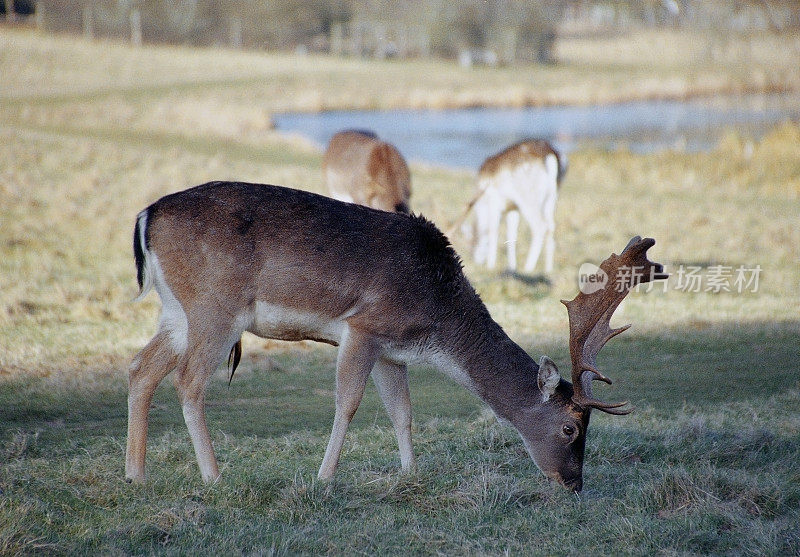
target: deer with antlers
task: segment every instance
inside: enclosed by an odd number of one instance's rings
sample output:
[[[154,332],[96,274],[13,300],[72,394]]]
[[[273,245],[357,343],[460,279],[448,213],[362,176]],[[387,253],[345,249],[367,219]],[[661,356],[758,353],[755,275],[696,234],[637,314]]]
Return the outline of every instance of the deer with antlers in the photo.
[[[347,130],[335,134],[330,141],[323,159],[323,174],[330,197],[337,199],[387,211],[410,212],[409,203],[411,193],[410,174],[408,167],[403,157],[395,146],[378,138],[373,132],[361,130]]]
[[[592,397],[592,380],[610,381],[596,366],[596,355],[606,341],[623,329],[611,329],[609,323],[615,309],[634,284],[665,277],[662,267],[647,260],[646,253],[655,240],[634,238],[620,255],[613,255],[600,265],[610,278],[629,268],[638,272],[629,280],[568,302],[572,383],[561,378],[555,364],[544,355],[538,363],[510,338],[493,319],[463,273],[459,259],[444,235],[423,217],[380,211],[289,188],[230,182],[215,182],[163,197],[138,214],[134,231],[134,252],[141,298],[153,287],[163,301],[158,333],[134,359],[129,371],[128,428],[125,475],[129,481],[144,481],[148,413],[155,388],[171,370],[203,480],[210,483],[220,476],[206,423],[204,405],[206,383],[226,356],[232,355],[235,370],[244,330],[270,339],[293,340],[310,339],[338,346],[334,423],[318,476],[329,479],[335,472],[349,423],[359,405],[370,374],[394,426],[403,471],[414,467],[411,433],[411,411],[406,362],[429,362],[486,402],[498,416],[517,428],[530,455],[543,473],[577,492],[581,489],[585,438],[591,409],[618,415],[630,412],[624,403],[606,403]]]

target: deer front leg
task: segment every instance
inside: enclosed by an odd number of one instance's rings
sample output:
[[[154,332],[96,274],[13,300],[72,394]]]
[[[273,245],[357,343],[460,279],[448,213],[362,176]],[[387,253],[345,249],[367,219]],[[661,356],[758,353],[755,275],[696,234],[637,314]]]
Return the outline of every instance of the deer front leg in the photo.
[[[133,360],[129,372],[128,419],[125,476],[127,481],[141,482],[145,481],[145,463],[149,408],[156,388],[166,375],[175,367],[178,356],[173,349],[167,333],[159,332],[137,355]]]
[[[398,443],[401,461],[401,467],[403,471],[411,471],[415,469],[415,461],[411,437],[412,414],[406,366],[380,358],[373,368],[372,375],[382,401],[393,424]]]
[[[336,469],[347,429],[362,399],[367,379],[378,357],[379,347],[373,337],[348,326],[341,340],[337,360],[336,383],[336,405],[334,421],[331,434],[318,475],[319,479],[328,479],[332,477]]]

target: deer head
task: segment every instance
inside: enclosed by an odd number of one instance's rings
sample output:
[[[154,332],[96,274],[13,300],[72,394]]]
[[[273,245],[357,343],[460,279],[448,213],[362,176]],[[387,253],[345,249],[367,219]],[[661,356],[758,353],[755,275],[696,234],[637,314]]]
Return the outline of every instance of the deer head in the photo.
[[[662,265],[648,261],[646,251],[656,243],[652,238],[642,239],[637,236],[632,239],[620,255],[613,254],[599,266],[610,280],[604,288],[590,294],[580,293],[572,301],[561,301],[566,305],[569,317],[570,337],[569,345],[572,367],[572,384],[561,378],[554,362],[545,356],[539,361],[538,386],[543,398],[543,404],[529,406],[525,416],[515,424],[521,432],[529,453],[545,475],[576,491],[582,489],[582,472],[586,436],[591,410],[596,409],[609,414],[620,415],[629,414],[632,410],[627,401],[610,403],[593,398],[592,381],[598,380],[611,384],[611,380],[598,369],[596,362],[597,355],[606,342],[630,327],[610,328],[610,318],[631,288],[640,283],[667,278]]]

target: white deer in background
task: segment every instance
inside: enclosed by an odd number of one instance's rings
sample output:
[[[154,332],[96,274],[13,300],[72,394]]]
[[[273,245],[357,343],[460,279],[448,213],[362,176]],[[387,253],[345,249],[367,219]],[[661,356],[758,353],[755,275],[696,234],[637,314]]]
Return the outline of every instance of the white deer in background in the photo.
[[[555,364],[544,355],[538,363],[510,338],[493,319],[463,273],[459,259],[444,234],[422,217],[376,210],[289,188],[233,182],[214,182],[163,197],[138,214],[134,230],[134,252],[141,298],[153,287],[161,297],[162,311],[157,333],[134,359],[129,371],[128,430],[126,477],[131,481],[144,481],[148,416],[155,388],[171,371],[204,482],[216,481],[220,473],[205,418],[205,389],[211,375],[230,353],[234,370],[240,358],[242,334],[247,331],[266,338],[285,340],[314,340],[339,346],[336,368],[335,414],[330,438],[318,475],[330,479],[337,467],[346,432],[371,374],[395,429],[403,470],[415,467],[411,439],[411,411],[406,362],[419,361],[435,365],[488,404],[498,416],[514,425],[535,463],[549,477],[576,491],[581,489],[586,430],[592,408],[615,415],[629,413],[622,403],[606,403],[592,397],[592,380],[611,381],[599,371],[595,357],[606,341],[623,330],[608,327],[614,310],[635,283],[664,278],[663,267],[647,260],[646,252],[655,240],[634,238],[619,256],[613,255],[600,265],[608,277],[617,277],[624,268],[640,270],[626,282],[589,294],[581,293],[568,304],[572,384],[561,378]]]
[[[488,158],[481,166],[478,175],[478,192],[473,207],[475,215],[473,242],[475,261],[490,268],[496,267],[501,217],[506,216],[507,242],[507,268],[512,271],[517,270],[516,249],[520,216],[528,223],[531,233],[530,246],[524,269],[528,274],[533,271],[541,253],[544,248],[544,269],[546,273],[552,272],[554,251],[555,210],[558,186],[566,168],[565,159],[545,140],[525,140],[509,147],[499,153]]]
[[[372,132],[359,130],[349,130],[336,133],[329,143],[323,161],[323,175],[330,196],[341,201],[351,202],[386,211],[410,212],[409,203],[411,192],[410,173],[405,160],[395,146],[381,140]]]

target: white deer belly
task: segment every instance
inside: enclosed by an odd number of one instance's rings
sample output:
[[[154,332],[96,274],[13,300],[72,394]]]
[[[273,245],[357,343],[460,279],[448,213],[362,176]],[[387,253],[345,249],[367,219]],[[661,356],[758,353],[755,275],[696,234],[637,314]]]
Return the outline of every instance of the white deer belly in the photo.
[[[342,336],[346,323],[343,319],[333,318],[315,313],[302,311],[264,302],[256,302],[252,323],[247,330],[261,337],[282,340],[315,340],[338,344]]]

